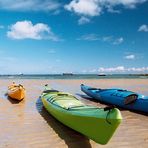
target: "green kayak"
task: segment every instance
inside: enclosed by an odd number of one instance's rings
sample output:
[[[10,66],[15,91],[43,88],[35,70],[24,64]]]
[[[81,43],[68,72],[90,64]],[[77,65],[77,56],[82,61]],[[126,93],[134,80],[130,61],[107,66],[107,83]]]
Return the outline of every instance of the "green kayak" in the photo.
[[[41,97],[44,107],[46,108],[48,112],[58,120],[67,126],[75,130],[93,140],[98,143],[102,144],[106,144],[111,138],[119,125],[121,123],[122,117],[119,110],[115,108],[98,108],[93,106],[89,106],[84,104],[71,94],[62,92],[55,90],[51,89],[46,85]]]

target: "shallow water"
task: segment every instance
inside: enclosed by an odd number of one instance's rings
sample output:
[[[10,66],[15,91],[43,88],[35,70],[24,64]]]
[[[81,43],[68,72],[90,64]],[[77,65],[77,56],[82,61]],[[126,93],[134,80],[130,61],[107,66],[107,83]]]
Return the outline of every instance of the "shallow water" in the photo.
[[[130,75],[132,74],[109,74],[104,76],[100,76],[96,74],[74,74],[70,75],[54,74],[35,74],[29,75],[25,74],[23,75],[0,75],[0,79],[9,79],[11,80],[16,79],[14,80],[21,79],[42,79],[40,80],[48,79],[52,80],[53,79],[148,79],[148,76],[147,75],[143,76],[136,74]]]
[[[98,144],[75,131],[65,126],[59,122],[47,112],[44,108],[39,96],[40,96],[44,85],[48,83],[52,88],[72,93],[74,95],[84,103],[100,107],[105,107],[107,104],[102,104],[97,101],[91,101],[80,89],[80,84],[82,83],[96,87],[107,88],[114,87],[118,87],[131,90],[137,92],[148,95],[148,79],[114,79],[88,80],[84,79],[78,80],[38,80],[34,79],[24,80],[17,79],[17,83],[22,83],[26,89],[26,97],[24,101],[18,102],[6,97],[5,94],[7,91],[7,86],[14,80],[2,80],[1,78],[0,83],[0,122],[0,148],[47,148],[51,147],[58,148],[83,148],[81,147],[90,148],[102,148],[121,147],[132,148],[130,147],[139,148],[148,148],[148,116],[144,114],[125,110],[121,109],[123,120],[120,126],[108,144],[104,146]]]

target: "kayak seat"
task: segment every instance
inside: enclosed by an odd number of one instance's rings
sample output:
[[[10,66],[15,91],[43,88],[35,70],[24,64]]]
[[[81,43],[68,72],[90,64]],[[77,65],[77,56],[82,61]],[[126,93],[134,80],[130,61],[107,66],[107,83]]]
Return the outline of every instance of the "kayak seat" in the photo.
[[[48,98],[47,101],[51,102],[52,104],[54,101],[61,100],[79,100],[73,96],[69,94],[64,93],[66,94],[58,93],[60,94],[56,94]]]
[[[59,100],[67,100],[65,101],[69,100],[67,101],[72,100],[76,100],[72,98],[67,98],[59,97],[55,97],[57,98],[53,98],[49,101],[52,103]]]
[[[57,90],[44,90],[43,93],[49,93],[56,92],[60,92]]]
[[[88,90],[102,90],[99,88],[88,88]]]
[[[119,89],[116,91],[123,92],[128,91],[123,89]]]
[[[67,109],[79,107],[85,106],[83,103],[77,100],[73,100],[73,99],[69,101],[66,100],[68,99],[59,99],[61,100],[57,99],[59,100],[54,100],[53,104],[57,105],[65,109]]]
[[[51,103],[61,107],[65,109],[73,108],[80,107],[84,106],[85,105],[76,98],[70,94],[66,93],[63,93],[59,92],[59,93],[54,95],[47,99],[47,101],[49,101]]]
[[[18,89],[20,88],[18,87],[12,87],[14,88],[10,88],[7,90],[14,91]]]
[[[127,96],[124,101],[124,104],[127,105],[132,104],[137,100],[138,96],[137,94],[133,94],[128,96]]]

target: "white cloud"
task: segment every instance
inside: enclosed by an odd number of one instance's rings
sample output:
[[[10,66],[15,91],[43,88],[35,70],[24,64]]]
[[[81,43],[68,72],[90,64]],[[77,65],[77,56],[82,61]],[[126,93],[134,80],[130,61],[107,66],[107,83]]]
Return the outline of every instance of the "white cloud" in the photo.
[[[148,0],[98,0],[99,2],[110,6],[113,7],[120,5],[121,5],[127,8],[135,8],[137,4],[140,4],[145,2]]]
[[[81,25],[86,24],[90,22],[90,19],[86,17],[82,16],[78,21],[78,24]]]
[[[123,37],[122,37],[115,39],[116,40],[112,43],[115,45],[117,45],[123,43],[124,40]]]
[[[112,42],[113,38],[113,36],[104,36],[103,38],[102,36],[102,41],[107,42]]]
[[[99,35],[95,34],[88,34],[84,35],[77,39],[79,40],[94,41],[99,41],[106,42],[110,43],[114,45],[118,45],[124,42],[124,41],[123,37],[116,38],[112,36],[108,36],[100,37]]]
[[[7,32],[7,36],[12,39],[35,39],[39,40],[43,39],[47,39],[55,41],[58,41],[59,40],[57,36],[53,33],[48,25],[42,23],[38,23],[34,25],[33,25],[31,21],[30,21],[24,20],[26,21],[19,21],[14,24],[10,26],[10,30]]]
[[[52,11],[57,9],[62,5],[57,1],[59,0],[14,0],[16,1],[12,0],[0,0],[0,9],[6,10],[19,11]]]
[[[123,58],[130,60],[134,60],[135,59],[135,55],[131,54],[133,55],[128,55]]]
[[[148,67],[138,67],[140,68],[130,67],[132,68],[127,68],[126,71],[131,72],[148,72]]]
[[[97,71],[97,69],[93,69],[89,70],[89,73],[96,73]]]
[[[91,16],[96,16],[100,14],[101,10],[101,8],[98,4],[98,0],[72,0],[69,4],[65,5],[65,9],[69,11],[73,11],[78,14],[80,15]]]
[[[78,40],[82,40],[91,41],[95,41],[100,40],[99,36],[95,34],[89,34],[81,36]]]
[[[148,25],[147,25],[143,24],[145,25],[141,25],[138,30],[139,31],[144,32],[148,32]]]
[[[121,11],[113,8],[112,6],[108,5],[107,7],[107,11],[111,13],[116,13],[117,14],[121,13]]]
[[[115,10],[114,7],[121,6],[128,8],[135,8],[137,4],[140,4],[145,2],[148,0],[72,0],[69,4],[65,5],[65,8],[66,10],[74,12],[79,15],[89,16],[93,17],[91,16],[96,16],[100,15],[106,8],[108,11],[109,12],[114,12],[118,13],[120,12],[119,10]]]
[[[133,73],[134,72],[148,72],[148,67],[141,67],[135,68],[136,67],[127,68],[123,67],[125,66],[118,66],[116,67],[111,67],[107,68],[101,67],[98,69],[98,72],[105,73],[121,73],[125,72],[123,73],[128,72],[129,74],[129,72]]]
[[[118,67],[114,67],[106,68],[100,67],[98,70],[98,72],[124,72],[125,70],[124,66],[116,66]]]

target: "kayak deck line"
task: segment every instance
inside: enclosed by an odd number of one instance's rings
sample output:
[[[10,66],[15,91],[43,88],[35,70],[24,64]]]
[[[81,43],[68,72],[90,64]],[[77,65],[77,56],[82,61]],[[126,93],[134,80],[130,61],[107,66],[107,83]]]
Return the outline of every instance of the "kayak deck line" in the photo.
[[[101,144],[105,144],[108,143],[120,124],[122,120],[122,117],[120,111],[116,108],[100,108],[93,106],[86,105],[83,103],[77,98],[71,94],[63,92],[58,91],[54,91],[50,88],[46,86],[45,85],[45,89],[41,95],[41,99],[46,110],[59,121],[65,125],[95,141],[96,142]]]
[[[25,95],[26,91],[23,85],[19,84],[16,84],[14,81],[12,84],[8,86],[8,92],[7,93],[10,98],[21,101],[21,100],[25,98]]]
[[[116,88],[118,89],[103,89],[99,91],[97,88],[95,88],[81,84],[81,90],[89,96],[93,101],[93,99],[109,104],[115,105],[126,109],[138,111],[147,112],[148,114],[148,96],[146,96],[130,91],[122,89]]]

